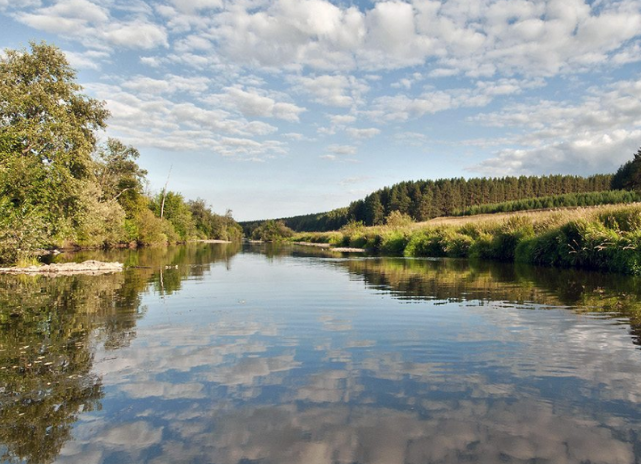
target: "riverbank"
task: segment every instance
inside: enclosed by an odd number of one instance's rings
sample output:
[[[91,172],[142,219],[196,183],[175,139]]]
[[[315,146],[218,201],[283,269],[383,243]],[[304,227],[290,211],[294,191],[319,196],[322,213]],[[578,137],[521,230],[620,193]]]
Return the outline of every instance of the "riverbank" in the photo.
[[[560,267],[591,269],[641,276],[641,205],[614,206],[504,215],[493,218],[487,215],[477,218],[473,216],[457,218],[453,221],[415,224],[404,227],[379,226],[367,227],[352,225],[335,232],[313,233],[299,233],[291,239],[296,242],[326,243],[334,247],[364,248],[371,252],[385,255],[415,257],[443,257],[474,258]]]

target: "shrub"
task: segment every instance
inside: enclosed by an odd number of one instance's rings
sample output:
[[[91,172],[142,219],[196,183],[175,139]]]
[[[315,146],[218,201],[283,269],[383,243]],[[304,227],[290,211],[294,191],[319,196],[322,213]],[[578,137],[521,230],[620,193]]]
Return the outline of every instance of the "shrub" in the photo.
[[[400,231],[392,231],[378,236],[380,240],[379,250],[384,253],[392,255],[402,256],[405,249],[409,241],[409,238],[407,234]]]
[[[397,211],[393,211],[386,217],[386,225],[390,227],[398,228],[410,226],[414,222],[412,218],[407,214]]]

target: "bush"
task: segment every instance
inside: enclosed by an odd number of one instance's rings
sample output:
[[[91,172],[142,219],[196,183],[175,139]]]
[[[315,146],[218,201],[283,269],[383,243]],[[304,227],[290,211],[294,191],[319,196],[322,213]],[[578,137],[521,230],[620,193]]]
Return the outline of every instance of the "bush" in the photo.
[[[271,221],[266,221],[257,227],[252,233],[252,239],[257,240],[275,242],[294,236],[294,232],[281,221],[277,221],[269,220]]]
[[[10,264],[14,264],[22,259],[28,259],[31,254],[37,249],[46,247],[50,244],[48,239],[49,235],[46,224],[43,219],[43,215],[35,208],[24,205],[20,208],[14,208],[11,202],[5,199],[0,200],[0,263]]]
[[[390,227],[401,228],[410,226],[414,222],[412,218],[407,214],[397,211],[393,211],[386,217],[386,225]]]
[[[386,254],[398,256],[402,256],[405,249],[409,241],[409,238],[407,234],[400,231],[392,231],[378,236],[380,239],[380,244],[378,248],[380,251]]]

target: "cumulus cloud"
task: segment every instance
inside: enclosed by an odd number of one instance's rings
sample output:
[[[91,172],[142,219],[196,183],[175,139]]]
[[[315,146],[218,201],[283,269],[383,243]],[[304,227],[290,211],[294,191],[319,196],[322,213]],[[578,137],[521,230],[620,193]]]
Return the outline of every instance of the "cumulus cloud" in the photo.
[[[286,144],[277,140],[263,139],[279,130],[275,126],[261,121],[245,119],[222,109],[208,109],[195,103],[171,99],[172,95],[176,90],[163,81],[152,81],[144,79],[132,80],[129,84],[140,91],[136,93],[127,90],[124,83],[122,87],[102,84],[89,86],[90,90],[99,98],[104,100],[112,114],[110,121],[110,129],[129,143],[143,147],[154,147],[170,150],[201,150],[226,156],[255,160],[268,156],[281,155],[286,153]],[[183,85],[182,89],[195,91],[206,82],[176,79],[177,86]],[[140,90],[140,85],[147,90]]]
[[[209,79],[205,77],[185,77],[170,74],[161,79],[156,79],[145,76],[136,76],[122,83],[122,87],[126,89],[142,95],[167,94],[172,94],[178,92],[186,92],[195,94],[199,94],[207,90],[209,83]]]
[[[324,75],[313,77],[299,77],[291,78],[294,90],[306,94],[310,95],[315,102],[329,106],[344,107],[349,107],[362,104],[364,94],[369,91],[369,87],[362,79],[358,79],[352,76],[338,75]]]
[[[352,155],[356,154],[357,149],[355,146],[349,145],[331,145],[328,147],[328,151],[333,154],[338,155]]]
[[[103,51],[90,50],[85,52],[81,52],[65,51],[65,54],[71,66],[76,69],[88,69],[97,70],[101,69],[101,63],[104,59],[108,58],[109,54]]]
[[[640,34],[641,26],[641,10],[634,0],[595,3],[584,0],[551,0],[547,2],[532,0],[449,1],[444,3],[418,0],[411,2],[381,1],[368,8],[334,4],[328,0],[279,0],[272,2],[239,2],[227,4],[219,0],[174,0],[152,8],[145,3],[135,11],[137,16],[128,21],[114,14],[122,5],[103,5],[87,0],[57,0],[50,6],[38,8],[35,2],[10,5],[5,1],[5,8],[12,8],[17,19],[35,28],[76,38],[86,44],[152,49],[171,45],[166,30],[190,35],[175,37],[178,50],[200,53],[242,66],[262,68],[298,70],[304,67],[318,71],[345,72],[364,70],[400,69],[425,64],[432,77],[459,74],[477,77],[524,75],[551,76],[560,73],[581,71],[607,63],[622,64],[637,59],[638,54],[629,42]],[[412,78],[402,78],[397,83],[406,88],[412,83]]]
[[[639,114],[635,98],[607,98],[603,93],[586,96],[582,104],[551,104],[534,95],[534,90],[560,75],[571,77],[562,83],[566,90],[575,79],[618,78],[611,71],[641,61],[641,7],[637,0],[518,0],[380,1],[357,5],[326,0],[225,1],[221,0],[110,1],[68,0],[0,2],[3,14],[34,29],[56,35],[68,45],[70,63],[80,69],[107,71],[117,56],[131,55],[146,67],[126,69],[134,76],[124,79],[105,72],[101,81],[115,84],[111,92],[95,94],[107,101],[114,116],[110,126],[130,142],[168,149],[208,149],[231,157],[237,151],[244,157],[258,158],[286,153],[288,137],[279,138],[277,132],[293,133],[288,124],[314,119],[314,105],[340,109],[348,114],[331,115],[329,126],[317,120],[309,131],[364,140],[411,120],[453,110],[479,111],[486,106],[510,103],[503,111],[494,107],[468,124],[491,124],[499,132],[516,131],[493,141],[478,139],[468,142],[476,147],[500,146],[489,160],[472,168],[481,173],[542,172],[530,161],[537,157],[550,173],[555,169],[611,170],[616,160],[606,161],[609,150],[627,150],[635,144],[637,126],[628,120]],[[533,97],[524,110],[513,103],[517,96]],[[364,118],[372,121],[364,127],[351,127]],[[330,159],[343,155],[327,151],[324,156]],[[528,125],[517,124],[518,118],[527,118]],[[295,129],[309,141],[311,134]]]
[[[179,10],[186,13],[192,13],[203,10],[210,9],[217,9],[222,8],[223,4],[222,0],[171,0],[171,3]]]
[[[150,49],[159,46],[168,46],[167,35],[166,30],[162,26],[144,21],[137,20],[125,23],[116,23],[109,26],[104,32],[104,36],[108,43],[117,46],[121,46],[127,48],[133,48]]]
[[[236,109],[245,116],[250,117],[271,117],[292,122],[298,122],[300,114],[307,110],[289,102],[281,102],[277,101],[267,93],[254,88],[246,90],[238,87],[229,87],[224,89],[222,94],[215,95],[208,98],[209,102],[220,104],[221,106]]]
[[[502,149],[493,157],[469,169],[495,175],[520,173],[545,174],[556,172],[590,174],[600,172],[613,172],[619,165],[628,160],[641,143],[641,81],[621,81],[601,90],[595,89],[579,103],[565,101],[557,102],[545,100],[533,105],[521,104],[510,106],[499,112],[478,115],[472,119],[478,123],[501,128],[517,129],[521,132],[506,141],[518,147]]]
[[[270,67],[304,65],[317,69],[335,70],[400,68],[433,62],[440,73],[465,73],[474,77],[518,73],[546,75],[582,69],[587,65],[606,62],[629,40],[636,36],[641,25],[641,13],[636,3],[629,1],[597,5],[581,0],[554,0],[549,2],[496,0],[489,2],[376,2],[370,10],[336,6],[325,0],[280,0],[253,11],[242,8],[223,12],[215,18],[216,27],[213,35],[224,54],[245,63]]]
[[[359,139],[366,139],[371,138],[377,135],[381,132],[380,129],[374,128],[364,128],[360,129],[356,128],[350,128],[346,130],[347,134],[354,138]]]
[[[499,79],[495,81],[482,80],[477,81],[475,86],[443,90],[429,90],[416,97],[412,97],[405,94],[397,94],[393,96],[383,96],[374,99],[370,108],[362,113],[373,119],[380,121],[405,121],[412,118],[417,118],[425,115],[463,107],[484,107],[497,97],[502,96],[519,94],[525,90],[542,86],[544,81],[527,79],[520,80],[516,79]]]
[[[51,6],[36,8],[32,10],[19,11],[14,14],[16,19],[32,28],[76,39],[88,48],[107,49],[114,47],[120,47],[136,49],[150,49],[159,46],[168,46],[168,38],[164,26],[142,16],[131,19],[118,19],[111,15],[111,11],[88,0],[57,0]]]

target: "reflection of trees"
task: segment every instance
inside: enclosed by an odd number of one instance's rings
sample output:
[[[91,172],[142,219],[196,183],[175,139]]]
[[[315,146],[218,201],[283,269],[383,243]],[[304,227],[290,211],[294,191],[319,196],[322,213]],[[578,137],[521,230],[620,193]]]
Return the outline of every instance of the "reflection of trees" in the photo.
[[[211,263],[224,263],[230,269],[233,256],[241,250],[241,244],[237,242],[226,244],[211,244],[195,242],[180,246],[166,247],[151,247],[132,250],[85,251],[69,255],[60,256],[57,260],[64,261],[72,260],[78,262],[90,259],[94,259],[102,261],[116,261],[124,263],[125,267],[136,271],[128,273],[128,279],[136,279],[146,283],[152,281],[154,290],[163,295],[169,295],[181,289],[181,281],[187,278],[199,278],[211,269]]]
[[[70,256],[75,260],[95,259],[124,262],[129,268],[125,273],[100,276],[0,276],[0,460],[44,463],[53,461],[66,441],[70,438],[72,426],[81,412],[99,408],[102,395],[101,379],[92,373],[93,361],[93,342],[103,343],[106,349],[116,349],[127,346],[136,335],[136,322],[145,309],[141,304],[141,294],[150,287],[165,295],[180,290],[181,281],[187,277],[198,278],[209,269],[211,263],[222,262],[229,266],[232,256],[239,251],[240,245],[214,246],[206,244],[191,244],[183,247],[112,251],[107,253],[88,252]]]
[[[631,330],[637,344],[641,344],[641,279],[601,273],[543,268],[531,266],[461,260],[364,259],[356,260],[338,261],[336,265],[348,268],[350,273],[361,276],[370,287],[389,292],[400,299],[421,299],[455,301],[473,300],[514,302],[520,304],[535,304],[572,307],[576,311],[589,312],[599,312],[616,317],[623,316],[630,320]]]
[[[137,308],[139,301],[137,296],[132,300],[117,296],[123,290],[124,278],[121,274],[100,277],[82,276],[53,278],[40,276],[3,276],[0,280],[0,305],[3,309],[0,318],[0,403],[0,440],[5,448],[5,459],[16,459],[36,463],[52,461],[70,436],[72,426],[80,412],[95,409],[102,395],[100,379],[91,373],[93,357],[89,339],[93,329],[102,327],[105,344],[124,339],[135,323],[131,321],[114,328],[105,323],[122,307]]]

